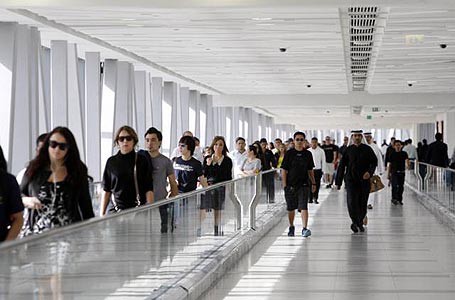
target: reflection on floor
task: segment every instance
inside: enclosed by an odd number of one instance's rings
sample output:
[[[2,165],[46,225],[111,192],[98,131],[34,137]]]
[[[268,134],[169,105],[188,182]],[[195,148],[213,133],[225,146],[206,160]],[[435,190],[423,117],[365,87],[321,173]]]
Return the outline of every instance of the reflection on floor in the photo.
[[[455,233],[437,221],[433,215],[420,205],[411,191],[405,190],[404,206],[393,206],[390,201],[390,190],[386,189],[374,195],[373,210],[368,211],[370,222],[366,232],[354,234],[350,231],[344,192],[333,190],[323,192],[321,205],[310,204],[311,229],[313,234],[310,238],[295,237],[291,238],[287,237],[287,220],[285,216],[280,225],[266,236],[260,243],[222,278],[202,299],[317,299],[329,299],[333,300],[350,299],[385,299],[389,300],[402,299],[455,299]],[[297,222],[296,233],[301,229],[301,223]]]

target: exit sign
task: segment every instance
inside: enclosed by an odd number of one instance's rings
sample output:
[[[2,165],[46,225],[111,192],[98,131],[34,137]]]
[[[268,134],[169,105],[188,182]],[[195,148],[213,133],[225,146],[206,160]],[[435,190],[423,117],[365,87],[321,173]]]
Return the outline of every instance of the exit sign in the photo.
[[[367,115],[366,119],[369,120],[373,119],[372,118],[372,116],[371,115]]]

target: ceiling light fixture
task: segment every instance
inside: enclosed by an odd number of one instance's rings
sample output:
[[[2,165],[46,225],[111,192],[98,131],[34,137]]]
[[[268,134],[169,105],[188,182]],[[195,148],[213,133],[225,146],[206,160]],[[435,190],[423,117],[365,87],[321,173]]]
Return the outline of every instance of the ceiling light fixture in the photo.
[[[125,26],[132,27],[143,27],[146,25],[140,24],[128,24]]]
[[[132,18],[123,18],[122,21],[136,21],[136,19]]]
[[[258,23],[255,25],[262,26],[273,26],[276,24],[270,23]]]
[[[254,21],[267,21],[272,20],[272,18],[266,17],[256,17],[251,19]]]

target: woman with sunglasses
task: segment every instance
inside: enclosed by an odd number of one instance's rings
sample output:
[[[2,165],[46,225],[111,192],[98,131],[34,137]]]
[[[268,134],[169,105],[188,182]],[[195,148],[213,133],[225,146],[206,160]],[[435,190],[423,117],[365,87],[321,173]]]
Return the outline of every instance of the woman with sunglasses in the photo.
[[[118,212],[122,210],[139,206],[148,203],[153,203],[154,200],[152,175],[153,171],[150,167],[146,157],[142,155],[137,155],[135,148],[138,142],[138,137],[134,129],[129,126],[122,126],[117,130],[114,141],[114,146],[118,147],[119,151],[107,160],[103,176],[103,184],[104,194],[100,208],[100,216],[104,216],[108,210],[111,213]]]
[[[21,236],[37,234],[50,229],[67,225],[94,217],[93,209],[89,191],[87,168],[81,160],[77,145],[73,134],[67,127],[56,127],[47,136],[36,158],[31,161],[22,180],[21,191],[24,197],[31,197],[31,203],[35,203],[33,207],[26,208],[25,221],[22,231]]]

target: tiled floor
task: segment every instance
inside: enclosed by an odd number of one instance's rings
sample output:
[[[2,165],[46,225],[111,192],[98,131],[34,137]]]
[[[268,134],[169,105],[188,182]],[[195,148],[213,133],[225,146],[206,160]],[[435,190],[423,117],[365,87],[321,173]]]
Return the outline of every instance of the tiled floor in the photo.
[[[405,190],[404,206],[395,206],[390,203],[390,190],[386,189],[375,196],[374,207],[369,213],[370,223],[365,233],[352,234],[349,227],[350,223],[345,205],[344,191],[324,190],[320,205],[310,205],[310,219],[313,235],[306,239],[299,236],[291,238],[287,237],[287,217],[272,231],[217,283],[202,299],[329,299],[333,300],[352,299],[368,300],[373,299],[385,299],[390,300],[401,299],[455,299],[455,233],[443,225],[416,201],[414,193]],[[301,228],[300,221],[297,229]]]

